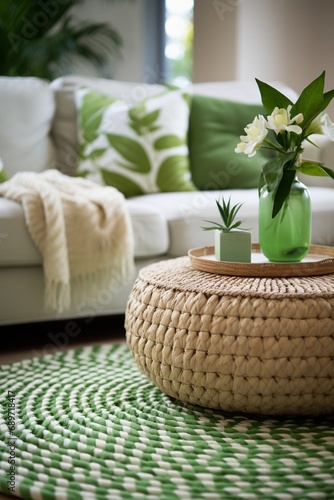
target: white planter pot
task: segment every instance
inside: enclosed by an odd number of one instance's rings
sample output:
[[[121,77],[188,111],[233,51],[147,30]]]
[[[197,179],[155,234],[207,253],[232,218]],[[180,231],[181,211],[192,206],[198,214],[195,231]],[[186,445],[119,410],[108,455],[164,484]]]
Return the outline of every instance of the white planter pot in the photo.
[[[251,262],[251,232],[235,229],[234,229],[228,232],[224,232],[219,230],[215,230],[215,258],[220,261],[241,262]]]

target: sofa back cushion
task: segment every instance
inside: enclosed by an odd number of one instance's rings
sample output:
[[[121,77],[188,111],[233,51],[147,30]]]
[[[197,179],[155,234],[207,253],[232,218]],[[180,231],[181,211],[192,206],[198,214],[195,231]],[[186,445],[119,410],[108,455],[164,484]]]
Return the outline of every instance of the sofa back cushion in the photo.
[[[118,189],[127,197],[150,193],[162,192],[191,191],[196,190],[191,178],[188,146],[187,142],[191,96],[182,90],[165,88],[161,93],[149,97],[133,105],[121,99],[112,98],[102,93],[83,88],[77,91],[76,98],[78,117],[79,147],[79,161],[77,173],[103,185],[110,185]]]
[[[50,88],[54,92],[56,104],[56,109],[52,132],[58,150],[59,168],[62,172],[73,176],[78,166],[78,149],[79,145],[78,140],[79,136],[78,129],[78,118],[75,99],[76,93],[79,88],[87,88],[102,93],[115,99],[121,99],[133,105],[150,96],[161,92],[165,87],[158,84],[150,84],[130,82],[126,82],[101,78],[72,75],[56,78],[50,84]]]
[[[193,83],[193,97],[190,115],[189,132],[189,143],[190,161],[193,181],[197,188],[201,190],[233,189],[240,188],[256,188],[261,169],[267,158],[266,153],[260,151],[252,158],[235,153],[234,149],[240,141],[240,135],[244,133],[244,129],[248,123],[252,122],[256,114],[264,112],[258,87],[255,81],[229,81]],[[296,92],[281,82],[268,82],[274,87],[278,89],[295,102],[297,96]]]
[[[1,112],[0,129],[0,154],[5,172],[11,178],[17,171],[42,171],[48,168],[54,168],[56,164],[56,149],[50,134],[55,108],[55,102],[53,93],[49,87],[49,82],[33,77],[12,77],[0,76],[0,108]]]
[[[269,155],[266,149],[258,150],[255,156],[251,158],[235,153],[234,149],[240,141],[240,135],[245,134],[244,129],[246,125],[252,122],[255,117],[260,114],[265,114],[265,108],[260,104],[251,104],[194,94],[192,100],[189,127],[189,145],[192,179],[197,188],[201,190],[238,189],[257,188],[262,167],[268,159]]]

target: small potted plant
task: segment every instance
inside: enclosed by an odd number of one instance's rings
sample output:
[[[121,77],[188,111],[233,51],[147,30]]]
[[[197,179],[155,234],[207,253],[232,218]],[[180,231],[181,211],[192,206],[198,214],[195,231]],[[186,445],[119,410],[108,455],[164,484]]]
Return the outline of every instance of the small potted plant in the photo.
[[[243,221],[239,220],[235,220],[238,212],[243,204],[244,203],[239,203],[231,207],[231,198],[226,202],[222,196],[220,200],[216,200],[216,203],[222,222],[220,223],[212,221],[204,221],[213,224],[213,226],[205,227],[201,228],[205,230],[215,230],[215,258],[220,261],[243,262],[251,262],[251,233],[247,230],[241,228]]]

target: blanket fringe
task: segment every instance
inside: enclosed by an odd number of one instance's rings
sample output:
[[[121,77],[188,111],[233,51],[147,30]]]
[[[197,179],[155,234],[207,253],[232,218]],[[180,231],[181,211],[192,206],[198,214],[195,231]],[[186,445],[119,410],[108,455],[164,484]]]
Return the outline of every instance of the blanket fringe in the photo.
[[[135,267],[130,253],[127,257],[125,253],[123,256],[119,257],[119,262],[114,262],[112,268],[102,268],[90,274],[77,276],[71,280],[71,283],[57,282],[53,280],[45,280],[45,308],[62,313],[70,308],[70,306],[75,307],[81,306],[83,303],[87,304],[92,303],[96,306],[100,303],[101,308],[108,298],[111,301],[113,295],[117,294],[134,277]]]
[[[61,313],[65,311],[70,303],[71,299],[71,288],[69,283],[57,282],[53,280],[45,279],[45,285],[44,298],[45,308],[51,310],[55,310]]]

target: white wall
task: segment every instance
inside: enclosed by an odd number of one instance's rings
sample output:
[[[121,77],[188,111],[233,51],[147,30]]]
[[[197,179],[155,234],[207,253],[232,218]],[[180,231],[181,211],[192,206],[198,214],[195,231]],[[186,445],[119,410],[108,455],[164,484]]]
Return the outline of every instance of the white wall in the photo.
[[[302,90],[306,84],[316,77],[325,69],[327,82],[333,89],[334,85],[334,69],[333,65],[334,35],[333,23],[334,17],[334,0],[249,0],[240,3],[238,19],[237,54],[238,61],[236,75],[236,79],[247,79],[257,77],[261,79],[283,80],[298,91]]]
[[[139,82],[151,80],[154,75],[155,69],[147,60],[147,46],[149,35],[149,30],[155,28],[149,22],[147,14],[147,0],[124,0],[120,1],[96,0],[84,0],[83,3],[75,7],[73,13],[78,19],[100,22],[107,22],[119,33],[123,41],[120,59],[112,58],[112,63],[113,69],[112,76],[118,80]],[[85,73],[89,72],[88,68],[78,68],[78,72]]]
[[[324,70],[326,70],[326,78],[325,91],[334,88],[334,24],[334,0],[195,0],[195,26],[206,26],[205,30],[199,29],[194,31],[194,81],[216,80],[250,80],[254,81],[255,77],[265,81],[282,81],[295,89],[298,93]],[[334,117],[334,102],[328,109],[330,115]],[[211,25],[207,26],[207,19],[211,19]]]
[[[237,10],[233,8],[227,12],[223,11],[219,4],[205,0],[194,0],[194,40],[193,51],[194,57],[193,76],[192,78],[194,82],[229,80],[235,80],[237,64],[237,44],[235,43],[237,22]]]

